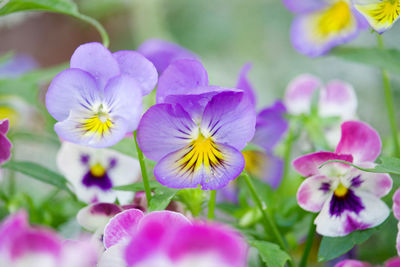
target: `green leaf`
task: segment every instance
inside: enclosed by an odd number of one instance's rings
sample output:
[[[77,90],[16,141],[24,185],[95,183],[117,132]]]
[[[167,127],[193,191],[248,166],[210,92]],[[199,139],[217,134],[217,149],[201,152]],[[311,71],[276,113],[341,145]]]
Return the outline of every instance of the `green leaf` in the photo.
[[[109,38],[106,32],[99,22],[88,16],[79,13],[77,5],[73,1],[67,0],[10,0],[4,4],[6,5],[0,5],[0,16],[22,11],[45,11],[58,13],[68,15],[77,18],[90,24],[96,28],[101,36],[103,41],[104,46],[108,47],[109,42]]]
[[[30,177],[45,183],[66,191],[71,192],[67,185],[67,180],[61,175],[42,166],[36,163],[23,161],[11,161],[1,166],[3,168],[10,169],[10,170],[22,173]]]
[[[158,187],[154,190],[154,194],[152,197],[148,210],[150,212],[152,211],[163,210],[167,207],[172,199],[177,193],[180,190],[176,189],[169,188],[162,186],[163,187]]]
[[[327,261],[338,257],[346,253],[356,245],[365,242],[373,233],[377,231],[377,227],[361,231],[355,231],[346,236],[340,237],[323,237],[320,246],[318,254],[318,261]]]
[[[249,240],[250,245],[256,248],[258,251],[262,259],[267,265],[269,267],[283,267],[290,258],[290,257],[285,251],[281,250],[279,246],[273,243],[265,241],[261,241],[254,240],[250,241]]]
[[[336,162],[343,163],[358,169],[362,171],[376,173],[389,173],[393,174],[400,175],[400,160],[399,158],[389,157],[380,157],[379,159],[380,163],[379,163],[373,168],[367,168],[361,167],[349,162],[341,160],[330,160],[325,162],[320,166],[318,167],[320,168],[327,164],[332,162]]]
[[[120,186],[113,187],[114,190],[123,191],[129,191],[134,192],[141,191],[145,191],[144,186],[142,182],[137,182],[139,183],[136,183]],[[150,187],[152,189],[153,189],[160,187],[164,187],[156,181],[149,181]]]
[[[400,74],[400,50],[390,49],[368,48],[341,47],[333,49],[330,54],[348,61],[375,66],[375,67],[384,68],[391,72],[395,73]]]

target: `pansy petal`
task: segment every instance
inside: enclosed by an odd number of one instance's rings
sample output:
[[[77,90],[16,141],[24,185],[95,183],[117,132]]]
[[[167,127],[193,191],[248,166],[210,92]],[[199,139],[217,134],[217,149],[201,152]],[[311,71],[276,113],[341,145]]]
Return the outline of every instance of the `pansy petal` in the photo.
[[[326,201],[324,206],[315,221],[317,232],[322,235],[334,237],[337,236],[344,236],[356,230],[363,230],[377,226],[384,222],[389,215],[390,211],[386,204],[376,196],[358,189],[355,193],[360,199],[361,203],[364,208],[356,214],[355,212],[346,210],[339,215],[340,216],[330,214],[330,209],[331,201]]]
[[[391,191],[393,182],[389,174],[379,173],[364,172],[354,168],[350,175],[351,179],[350,182],[352,186],[370,193],[380,198],[386,195]],[[376,165],[371,163],[367,164],[363,163],[365,164],[360,164],[359,163],[360,167],[368,168],[372,168]]]
[[[340,141],[336,149],[336,153],[345,154],[350,154],[354,157],[354,162],[374,162],[379,155],[381,151],[381,147],[382,145],[381,140],[377,131],[367,124],[363,122],[359,121],[348,121],[341,124],[342,133]]]
[[[106,226],[104,232],[103,242],[105,247],[108,248],[126,240],[130,240],[131,236],[136,230],[138,226],[139,222],[143,217],[144,215],[142,211],[137,209],[128,209],[114,216]]]
[[[286,109],[281,101],[276,101],[272,106],[264,109],[257,115],[256,123],[256,127],[254,136],[251,142],[263,148],[267,151],[272,151],[273,149],[282,138],[288,128],[288,121],[283,117],[286,113]]]
[[[182,227],[178,232],[174,240],[168,248],[170,258],[179,266],[189,266],[182,263],[191,263],[195,262],[200,263],[199,266],[210,266],[214,267],[219,266],[243,267],[247,266],[247,247],[246,243],[237,232],[223,226],[218,225],[196,224],[190,226]]]
[[[299,206],[308,211],[315,212],[319,212],[322,208],[324,204],[332,195],[332,187],[333,179],[324,176],[320,176],[316,175],[306,179],[301,185],[298,190],[297,195],[297,199]]]
[[[395,22],[399,19],[400,15],[400,1],[376,1],[370,2],[372,1],[367,2],[357,0],[359,1],[355,1],[355,7],[364,17],[368,22],[372,28],[380,34],[391,28]]]
[[[11,155],[11,151],[12,145],[8,138],[5,136],[1,134],[0,135],[0,164],[10,159]]]
[[[114,116],[124,118],[127,123],[126,128],[126,132],[130,132],[134,131],[137,127],[142,113],[142,97],[141,90],[138,84],[135,80],[130,77],[125,75],[121,75],[113,78],[108,82],[105,88],[104,93],[104,97],[109,109],[111,110],[109,114],[111,118]]]
[[[46,106],[48,111],[56,120],[61,121],[67,119],[71,110],[82,108],[89,105],[100,100],[100,93],[93,77],[87,72],[77,69],[67,69],[58,74],[52,81],[46,94]]]
[[[352,119],[356,116],[357,102],[357,98],[354,91],[353,87],[351,85],[338,80],[333,80],[335,81],[330,81],[320,93],[319,106],[319,113],[322,117],[337,116],[344,120]]]
[[[400,257],[397,257],[390,259],[386,261],[384,266],[387,267],[396,267],[400,266]]]
[[[162,184],[168,187],[175,188],[197,188],[200,184],[203,190],[213,190],[221,188],[228,184],[232,180],[238,177],[244,168],[244,159],[242,154],[237,150],[230,146],[217,143],[209,143],[205,142],[200,148],[194,144],[167,155],[158,162],[154,169],[154,174],[157,180]]]
[[[126,244],[117,244],[105,250],[100,259],[98,265],[98,267],[117,267],[115,266],[122,267],[128,267],[128,266],[124,258],[124,253]]]
[[[92,267],[97,266],[98,258],[98,244],[87,238],[88,239],[72,240],[68,240],[63,243],[62,254],[62,258],[61,262],[56,266],[63,267]]]
[[[204,136],[211,136],[216,142],[230,145],[238,150],[242,150],[246,145],[254,136],[256,120],[256,116],[254,107],[246,96],[246,95],[241,92],[222,92],[213,97],[206,107],[202,119],[200,127]]]
[[[242,68],[239,74],[239,78],[235,87],[236,88],[243,90],[248,96],[252,104],[255,105],[256,103],[256,94],[250,82],[247,77],[248,73],[251,69],[252,68],[252,64],[250,63],[246,63]]]
[[[157,87],[156,98],[157,103],[163,103],[166,96],[171,95],[178,95],[187,94],[191,92],[195,93],[197,87],[204,86],[208,86],[208,76],[207,72],[203,66],[199,61],[191,59],[183,59],[172,62],[159,78],[159,82]]]
[[[158,76],[157,71],[152,63],[143,56],[137,52],[133,51],[119,51],[113,54],[119,65],[122,74],[128,75],[136,80],[141,87],[142,95],[146,95],[150,93],[155,87],[157,83]]]
[[[112,217],[123,211],[118,205],[111,203],[96,203],[85,207],[80,210],[77,215],[77,220],[79,224],[86,229],[93,232],[97,231],[99,229],[103,229]]]
[[[398,189],[397,189],[393,196],[393,213],[395,217],[399,220],[400,220],[400,188]]]
[[[158,39],[149,39],[144,42],[138,47],[137,51],[143,55],[149,60],[153,63],[157,70],[160,74],[174,61],[180,59],[195,59],[198,57],[188,50],[178,45],[164,40]]]
[[[341,165],[342,167],[346,167],[346,165],[339,163],[331,163],[327,164],[320,169],[321,165],[327,161],[332,160],[342,160],[350,162],[353,162],[353,159],[351,155],[343,154],[338,154],[330,152],[317,152],[305,155],[299,157],[293,161],[293,166],[302,176],[307,177],[315,175],[330,172],[326,169],[336,168]]]
[[[327,5],[326,2],[318,0],[305,0],[301,1],[293,0],[283,0],[283,3],[287,9],[294,13],[298,14],[307,13],[322,9]]]
[[[195,123],[192,120],[187,112],[179,105],[161,104],[157,104],[146,111],[141,120],[137,132],[137,138],[139,146],[145,155],[151,160],[158,161],[166,155],[180,148],[184,147],[190,143],[192,132],[196,127]]]
[[[13,240],[13,238],[21,232],[22,232],[28,229],[29,225],[28,224],[28,216],[26,212],[24,211],[20,211],[13,214],[12,214],[3,221],[1,222],[0,227],[0,250],[1,250],[9,246],[9,242]]]
[[[345,260],[336,264],[334,267],[370,267],[372,266],[368,264],[357,260]]]
[[[396,239],[396,244],[397,254],[400,255],[400,221],[397,226],[398,231]]]
[[[9,129],[9,120],[7,119],[4,119],[0,120],[0,134],[4,134],[3,135],[7,134],[7,133]]]
[[[314,92],[322,85],[321,81],[316,77],[308,74],[304,74],[297,77],[290,82],[286,90],[285,95],[284,102],[285,106],[290,114],[297,115],[304,114],[302,113],[308,114],[310,111],[311,103]]]
[[[84,44],[78,47],[73,54],[70,60],[70,68],[77,68],[86,71],[92,75],[96,81],[99,89],[102,90],[106,84],[109,79],[115,76],[120,74],[119,66],[117,62],[109,50],[101,44],[96,42]]]
[[[185,225],[191,225],[191,224],[190,220],[180,213],[167,210],[163,210],[161,211],[154,211],[145,215],[140,221],[138,227],[139,230],[147,224],[153,222],[162,222],[164,226],[171,229],[175,227],[181,227]]]

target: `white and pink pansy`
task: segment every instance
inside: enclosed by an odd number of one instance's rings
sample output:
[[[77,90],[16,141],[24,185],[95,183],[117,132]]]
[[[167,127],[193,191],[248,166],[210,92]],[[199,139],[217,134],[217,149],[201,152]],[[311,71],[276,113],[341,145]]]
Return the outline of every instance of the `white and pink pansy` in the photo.
[[[34,228],[29,226],[26,213],[21,211],[9,216],[0,226],[0,260],[1,266],[14,267],[32,267],[33,262],[34,266],[47,267],[92,267],[96,266],[98,254],[96,245],[87,240],[75,241],[64,241],[54,232],[48,229],[40,228]]]
[[[74,191],[79,199],[87,203],[104,202],[114,202],[117,198],[121,204],[127,204],[131,202],[134,196],[134,192],[120,191],[112,190],[112,187],[129,184],[139,181],[140,177],[140,168],[138,160],[109,149],[99,149],[82,146],[67,142],[63,142],[57,156],[57,166],[61,172],[71,184]]]
[[[393,197],[393,208],[392,206],[393,213],[394,215],[397,220],[400,220],[400,188],[398,188],[394,194]],[[396,243],[396,247],[398,255],[400,255],[400,221],[398,224],[398,231]]]
[[[169,211],[157,211],[146,214],[136,209],[131,209],[122,212],[115,216],[105,228],[104,237],[104,244],[106,250],[100,261],[99,267],[123,266],[134,267],[156,266],[169,267],[242,267],[247,266],[247,246],[245,242],[237,232],[219,224],[209,224],[197,222],[192,222],[180,213]]]
[[[388,174],[384,174],[364,172],[343,163],[333,162],[320,166],[328,160],[343,160],[363,167],[370,168],[374,166],[374,162],[381,152],[381,140],[377,132],[371,126],[359,121],[346,121],[341,126],[341,138],[334,152],[316,152],[302,156],[294,160],[293,166],[301,175],[308,178],[301,185],[297,193],[298,204],[304,209],[311,212],[320,212],[315,221],[318,233],[325,236],[344,236],[356,230],[361,230],[377,226],[383,222],[389,216],[390,210],[380,198],[388,194],[392,187],[392,179]]]

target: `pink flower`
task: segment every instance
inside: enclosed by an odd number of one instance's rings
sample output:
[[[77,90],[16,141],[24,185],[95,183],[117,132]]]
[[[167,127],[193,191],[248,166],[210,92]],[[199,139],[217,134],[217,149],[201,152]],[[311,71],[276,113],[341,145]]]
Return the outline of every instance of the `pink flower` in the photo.
[[[10,159],[11,155],[11,151],[12,145],[8,138],[7,139],[6,135],[9,129],[9,120],[7,119],[3,119],[5,120],[0,120],[0,164],[1,164]]]

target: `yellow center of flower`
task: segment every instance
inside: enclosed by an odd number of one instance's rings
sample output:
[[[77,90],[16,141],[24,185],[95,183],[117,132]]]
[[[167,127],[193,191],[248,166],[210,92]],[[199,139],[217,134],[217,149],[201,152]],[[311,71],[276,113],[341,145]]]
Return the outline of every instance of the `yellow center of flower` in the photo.
[[[0,106],[0,120],[5,119],[9,119],[10,126],[13,126],[18,121],[19,117],[19,116],[18,112],[14,109],[10,107],[6,106]]]
[[[342,197],[346,196],[346,195],[348,192],[348,188],[346,187],[341,183],[340,182],[338,186],[335,190],[334,193],[336,197]]]
[[[264,172],[265,168],[268,163],[268,159],[267,158],[262,152],[253,150],[242,151],[245,161],[245,168],[251,175],[259,178],[263,177]]]
[[[100,135],[104,135],[104,134],[109,132],[111,127],[113,126],[113,122],[110,119],[107,113],[103,111],[103,106],[101,105],[98,112],[92,116],[87,119],[83,120],[82,126],[83,130],[88,133],[96,133]]]
[[[94,164],[96,165],[91,166],[90,171],[93,176],[98,178],[103,177],[106,172],[106,169],[99,163]]]
[[[331,34],[335,34],[343,30],[350,25],[352,19],[352,15],[350,7],[348,3],[344,1],[338,1],[330,7],[324,11],[317,19],[317,33],[323,37],[325,37]]]
[[[357,8],[363,13],[374,20],[374,23],[379,24],[391,24],[396,20],[400,13],[400,1],[394,0],[388,0],[390,1],[385,1],[374,4],[361,5],[357,5]]]
[[[209,170],[223,163],[223,156],[221,152],[213,141],[211,137],[206,138],[200,133],[197,139],[192,141],[189,146],[188,152],[179,160],[177,162],[180,171],[185,172],[195,172],[204,165],[205,168]]]

